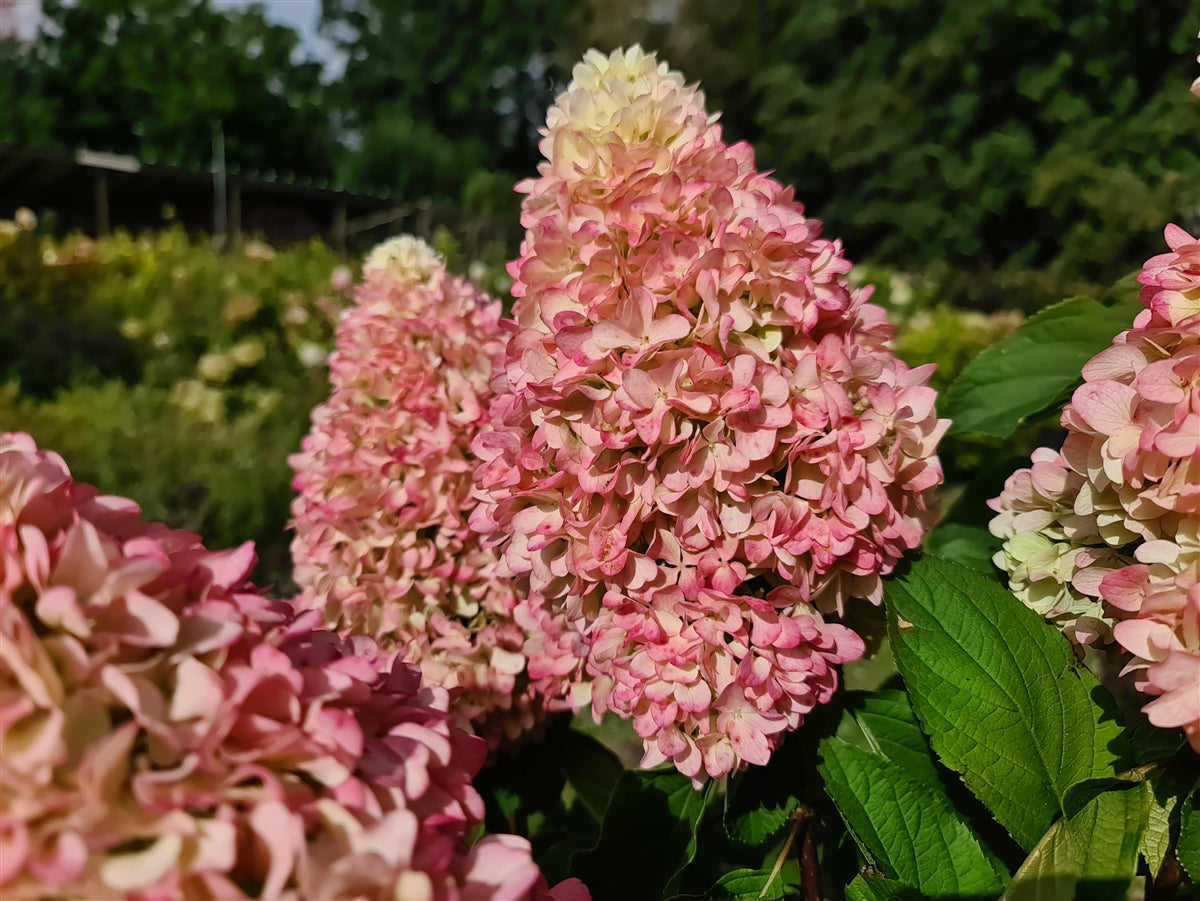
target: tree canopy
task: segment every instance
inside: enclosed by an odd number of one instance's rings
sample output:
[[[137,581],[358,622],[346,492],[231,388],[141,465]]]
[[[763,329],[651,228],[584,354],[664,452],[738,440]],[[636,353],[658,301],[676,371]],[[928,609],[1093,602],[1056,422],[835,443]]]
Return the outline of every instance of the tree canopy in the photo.
[[[1165,223],[1200,216],[1200,104],[1186,91],[1195,73],[1195,24],[1190,0],[985,0],[951,5],[936,0],[855,0],[843,3],[736,0],[722,4],[684,0],[673,23],[655,19],[655,4],[647,0],[622,5],[623,20],[615,23],[604,0],[593,0],[577,17],[576,47],[643,39],[705,90],[711,109],[722,110],[727,134],[753,142],[760,158],[845,240],[853,254],[916,269],[943,260],[966,266],[1052,267],[1065,274],[1107,281],[1156,249]]]
[[[267,21],[260,6],[241,10],[216,10],[205,0],[97,0],[69,5],[59,0],[44,0],[44,26],[39,39],[24,49],[5,41],[0,62],[0,142],[72,149],[79,146],[135,155],[146,161],[205,168],[211,163],[214,129],[221,127],[228,164],[247,170],[270,170],[317,178],[332,176],[335,146],[322,97],[321,63],[301,58],[297,32]]]
[[[323,0],[321,31],[345,57],[344,73],[327,85],[293,30],[268,22],[262,8],[216,9],[206,0],[46,0],[44,33],[27,48],[0,40],[0,142],[116,150],[149,159],[208,167],[214,124],[221,123],[231,165],[318,178],[336,176],[350,189],[390,189],[402,197],[432,197],[488,210],[512,208],[512,183],[533,173],[539,158],[537,129],[573,63],[589,45],[606,50],[638,41],[702,86],[730,137],[752,141],[763,166],[772,167],[854,256],[915,270],[943,263],[962,269],[1038,268],[1064,279],[1109,280],[1152,253],[1165,223],[1200,224],[1200,105],[1187,91],[1195,65],[1190,0],[983,0],[965,5],[929,0],[853,0],[843,3],[782,0],[707,0],[544,3],[537,0]]]

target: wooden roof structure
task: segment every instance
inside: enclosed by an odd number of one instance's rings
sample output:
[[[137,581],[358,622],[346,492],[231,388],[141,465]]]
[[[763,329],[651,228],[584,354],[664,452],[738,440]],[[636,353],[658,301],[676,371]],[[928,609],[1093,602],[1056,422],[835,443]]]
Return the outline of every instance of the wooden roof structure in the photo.
[[[0,145],[0,218],[10,218],[19,207],[28,207],[41,214],[51,210],[56,232],[80,231],[98,237],[118,228],[136,231],[161,227],[175,220],[191,231],[223,235],[234,241],[251,232],[281,245],[317,236],[338,247],[356,246],[358,235],[419,213],[423,204],[400,204],[387,193],[369,194],[350,192],[330,184],[279,177],[272,173],[226,172],[224,205],[220,201],[221,178],[213,173],[175,166],[144,163],[134,157],[87,150],[71,152]]]

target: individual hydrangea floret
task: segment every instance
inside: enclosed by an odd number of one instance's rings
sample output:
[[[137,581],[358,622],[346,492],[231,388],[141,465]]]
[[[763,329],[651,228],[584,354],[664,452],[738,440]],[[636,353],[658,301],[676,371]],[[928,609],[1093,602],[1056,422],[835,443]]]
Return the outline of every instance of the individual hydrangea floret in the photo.
[[[398,662],[390,666],[367,639],[344,640],[322,628],[318,616],[266,598],[244,580],[255,559],[252,545],[210,553],[194,535],[142,522],[137,505],[74,482],[62,458],[37,448],[28,435],[0,435],[0,742],[0,892],[6,900],[57,897],[150,899],[481,898],[582,898],[587,892],[570,882],[549,895],[526,842],[513,836],[491,836],[468,848],[467,839],[483,818],[483,803],[470,783],[486,756],[483,741],[452,724],[445,688],[421,685],[417,668]]]
[[[527,669],[524,647],[527,623],[514,621],[515,594],[511,583],[495,575],[496,556],[469,531],[468,518],[475,502],[469,493],[475,462],[470,441],[487,426],[491,358],[503,350],[499,303],[446,270],[441,258],[424,242],[405,235],[383,243],[368,256],[354,305],[342,315],[330,364],[331,397],[313,412],[313,429],[291,461],[295,474],[293,559],[301,606],[321,610],[329,626],[344,633],[367,635],[420,666],[426,680],[456,690],[455,709],[493,744],[531,729],[546,708]]]
[[[636,47],[607,56],[590,51],[548,116],[539,177],[521,184],[526,240],[512,265],[515,324],[494,384],[493,429],[476,437],[478,505],[470,521],[502,554],[500,573],[513,579],[528,617],[565,617],[566,627],[529,645],[530,670],[560,675],[564,690],[591,681],[594,715],[610,711],[633,720],[646,745],[646,765],[669,759],[697,782],[766,760],[785,734],[836,689],[836,664],[861,656],[863,643],[851,630],[822,620],[854,597],[880,600],[880,577],[921,540],[942,473],[933,448],[946,426],[934,413],[929,366],[911,371],[892,354],[885,314],[847,284],[848,262],[785,188],[757,170],[748,145],[726,145],[700,91]]]
[[[1126,671],[1136,673],[1135,687],[1157,698],[1144,708],[1152,723],[1165,728],[1184,727],[1194,748],[1200,750],[1200,438],[1200,242],[1174,224],[1165,230],[1170,252],[1148,260],[1140,276],[1142,309],[1129,329],[1083,367],[1084,381],[1064,410],[1061,423],[1069,431],[1060,454],[1044,449],[1035,453],[1033,468],[1016,472],[992,507],[999,512],[990,530],[1005,542],[995,562],[1009,574],[1011,587],[1022,600],[1057,623],[1080,643],[1114,641],[1131,656]]]

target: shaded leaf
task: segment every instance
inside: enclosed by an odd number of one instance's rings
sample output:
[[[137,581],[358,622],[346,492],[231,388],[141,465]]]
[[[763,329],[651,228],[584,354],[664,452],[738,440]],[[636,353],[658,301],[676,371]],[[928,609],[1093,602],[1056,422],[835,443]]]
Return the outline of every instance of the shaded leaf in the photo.
[[[1151,799],[1147,815],[1147,824],[1141,840],[1140,851],[1147,863],[1152,878],[1156,878],[1171,844],[1172,820],[1178,820],[1178,816],[1173,816],[1178,800],[1178,793],[1172,789],[1172,783],[1178,781],[1176,774],[1161,771],[1151,774],[1147,779],[1151,792]]]
[[[766,766],[751,767],[730,779],[724,807],[724,825],[726,833],[733,840],[751,846],[760,846],[783,830],[787,825],[790,817],[801,803],[805,749],[797,736],[790,736],[775,752]]]
[[[641,772],[626,771],[618,779],[605,814],[599,841],[593,849],[574,855],[571,874],[581,879],[589,888],[595,901],[625,901],[630,898],[659,898],[666,887],[694,856],[696,832],[708,799],[707,794],[695,790],[687,777],[675,771]]]
[[[1177,859],[1194,883],[1200,883],[1200,802],[1200,792],[1193,792],[1179,805],[1180,815],[1180,831],[1175,853]]]
[[[1003,340],[985,349],[966,366],[944,395],[939,412],[953,420],[949,433],[980,433],[1004,438],[1012,435],[1024,420],[1053,406],[1081,379],[1080,371],[1087,361],[1111,344],[1113,336],[1130,326],[1141,305],[1127,298],[1109,307],[1092,298],[1074,298],[1044,309]]]
[[[780,869],[779,873],[773,873],[771,868],[757,869],[737,869],[725,874],[711,888],[705,897],[712,898],[765,899],[763,901],[780,901],[788,896],[788,889],[800,885],[800,872],[798,862],[793,858],[789,858]]]
[[[869,694],[863,698],[861,707],[852,711],[853,716],[874,751],[899,766],[909,777],[940,789],[941,781],[924,735],[921,730],[907,695],[900,690],[886,690]]]
[[[1134,761],[1139,764],[1146,764],[1170,758],[1187,744],[1187,739],[1182,729],[1166,729],[1152,725],[1140,712],[1141,720],[1130,728],[1130,740]]]
[[[1066,793],[1076,782],[1113,775],[1126,768],[1127,751],[1122,731],[1102,703],[1105,696],[1094,675],[1076,664],[1065,637],[998,584],[962,565],[924,557],[902,579],[889,581],[885,590],[893,651],[916,711],[936,753],[945,765],[963,775],[963,781],[1026,850],[1033,847],[1060,814]]]
[[[709,807],[716,792],[717,785],[716,781],[709,781],[704,788],[698,814],[687,819],[686,824],[688,840],[676,870],[668,881],[665,891],[668,895],[678,892],[685,872],[688,867],[695,859],[698,848],[699,838],[699,832],[704,813]]]
[[[963,817],[955,810],[939,786],[912,779],[900,765],[876,754],[855,747],[836,737],[821,743],[819,768],[831,798],[870,862],[886,876],[902,880],[932,898],[995,897],[1009,877],[1000,864],[986,851]]]
[[[925,896],[915,889],[901,882],[873,874],[866,874],[855,877],[846,890],[846,901],[925,901]]]
[[[1001,546],[1001,541],[990,533],[987,528],[952,522],[946,522],[932,530],[926,538],[925,547],[930,554],[965,565],[982,573],[990,575],[996,571],[991,559]]]
[[[561,737],[559,747],[558,766],[578,796],[585,809],[598,821],[602,820],[612,792],[624,769],[617,757],[595,739],[574,730],[569,730]]]
[[[1073,816],[1062,818],[1051,827],[1015,875],[1001,901],[1060,901],[1065,898],[1084,897],[1098,901],[1105,899],[1124,899],[1137,869],[1138,851],[1146,825],[1152,798],[1147,783],[1136,783],[1123,789],[1099,794]]]

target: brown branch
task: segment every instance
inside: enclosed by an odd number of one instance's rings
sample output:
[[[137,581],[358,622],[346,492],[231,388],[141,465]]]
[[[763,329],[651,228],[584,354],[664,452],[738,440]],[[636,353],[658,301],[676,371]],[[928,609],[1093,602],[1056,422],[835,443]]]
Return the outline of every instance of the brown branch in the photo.
[[[804,901],[821,901],[821,895],[819,865],[815,836],[817,822],[815,813],[809,809],[805,808],[804,832],[800,850],[801,883]]]
[[[1159,870],[1157,877],[1148,881],[1143,901],[1170,901],[1175,898],[1184,878],[1184,871],[1172,853],[1165,858]]]
[[[758,897],[764,897],[778,876],[790,852],[799,831],[803,823],[803,816],[802,811],[807,810],[802,807],[794,811],[789,816],[791,827],[788,836],[775,861],[771,872]]]
[[[798,855],[801,873],[801,886],[804,901],[821,901],[819,863],[815,837],[816,813],[810,808],[802,804],[792,812],[789,817],[791,828],[759,897],[764,897],[774,883],[799,837],[800,845]]]

